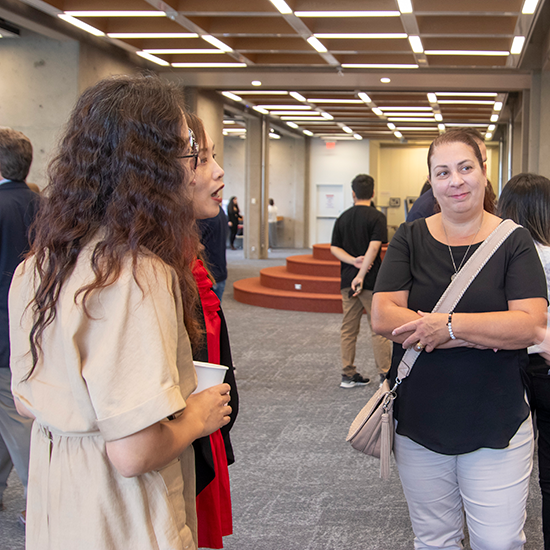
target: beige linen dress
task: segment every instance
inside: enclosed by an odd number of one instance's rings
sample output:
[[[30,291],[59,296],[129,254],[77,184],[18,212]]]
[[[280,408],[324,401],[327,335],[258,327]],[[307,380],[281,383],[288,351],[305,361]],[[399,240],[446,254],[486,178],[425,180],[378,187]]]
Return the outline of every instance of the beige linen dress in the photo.
[[[176,460],[161,470],[130,478],[122,477],[107,458],[105,443],[133,434],[185,408],[185,400],[197,385],[188,336],[184,325],[180,290],[176,273],[152,254],[143,254],[138,260],[136,284],[129,259],[116,282],[90,296],[87,305],[91,317],[86,316],[81,305],[82,294],[75,302],[75,292],[92,279],[90,260],[95,241],[81,252],[74,270],[62,288],[54,322],[46,328],[42,338],[42,352],[37,368],[28,381],[22,381],[31,368],[29,340],[31,321],[30,309],[24,310],[31,299],[34,280],[34,262],[30,259],[16,270],[10,292],[12,392],[36,417],[32,433],[27,511],[27,550],[191,550],[196,548],[196,527],[194,459],[192,445]]]

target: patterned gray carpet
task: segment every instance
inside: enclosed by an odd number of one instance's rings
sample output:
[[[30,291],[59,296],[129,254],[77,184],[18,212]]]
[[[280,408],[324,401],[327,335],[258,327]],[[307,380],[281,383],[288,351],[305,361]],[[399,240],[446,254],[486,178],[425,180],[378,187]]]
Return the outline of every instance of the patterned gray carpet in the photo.
[[[228,251],[229,277],[223,302],[230,332],[241,402],[240,416],[232,432],[237,461],[230,469],[235,534],[225,539],[226,550],[406,550],[413,549],[413,536],[403,495],[394,463],[390,481],[385,483],[378,478],[378,462],[353,451],[345,441],[348,427],[356,414],[375,390],[377,376],[371,354],[366,323],[359,339],[357,366],[361,373],[374,379],[367,388],[339,389],[339,339],[340,315],[278,311],[240,304],[233,299],[231,282],[240,278],[257,276],[261,267],[284,264],[286,254],[309,253],[301,250],[276,250],[268,261],[244,261],[242,250]],[[17,516],[23,505],[22,490],[16,475],[12,474],[4,499],[7,510],[0,513],[0,549],[17,550],[24,548],[24,530],[17,523]],[[539,550],[543,547],[540,529],[540,499],[535,469],[528,506],[526,550]]]

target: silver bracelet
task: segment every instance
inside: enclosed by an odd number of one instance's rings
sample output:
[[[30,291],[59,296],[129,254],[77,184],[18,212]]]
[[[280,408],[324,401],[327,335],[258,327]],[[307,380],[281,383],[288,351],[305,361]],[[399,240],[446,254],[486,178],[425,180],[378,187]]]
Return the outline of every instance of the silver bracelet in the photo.
[[[456,338],[453,332],[452,327],[452,318],[453,312],[450,312],[448,315],[448,320],[447,325],[450,337],[452,340],[456,340]]]

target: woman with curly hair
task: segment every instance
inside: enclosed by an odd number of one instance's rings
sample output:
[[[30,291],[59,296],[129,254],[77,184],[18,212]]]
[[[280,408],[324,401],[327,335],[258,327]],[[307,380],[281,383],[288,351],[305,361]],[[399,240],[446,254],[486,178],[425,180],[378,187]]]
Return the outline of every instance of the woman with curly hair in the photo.
[[[112,77],[99,82],[82,94],[71,116],[58,152],[50,167],[47,195],[36,222],[36,233],[29,258],[17,269],[10,292],[12,390],[20,413],[35,419],[32,435],[27,516],[27,549],[193,549],[197,548],[194,469],[192,443],[230,422],[229,385],[223,384],[191,396],[196,386],[190,343],[199,342],[201,335],[196,315],[197,291],[190,266],[199,251],[190,190],[197,151],[183,113],[183,97],[174,86],[154,77]]]

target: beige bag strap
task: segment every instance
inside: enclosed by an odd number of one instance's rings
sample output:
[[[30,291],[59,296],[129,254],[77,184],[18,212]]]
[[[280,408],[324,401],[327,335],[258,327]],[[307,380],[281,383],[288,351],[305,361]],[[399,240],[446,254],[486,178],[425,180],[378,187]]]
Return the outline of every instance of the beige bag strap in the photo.
[[[443,311],[448,313],[452,312],[470,285],[481,270],[492,256],[513,231],[519,227],[516,223],[509,219],[501,222],[499,225],[482,243],[451,282],[433,309],[432,313]],[[416,351],[413,347],[407,349],[398,367],[398,372],[395,385],[392,391],[395,391],[398,385],[409,375],[416,360],[422,351]]]

